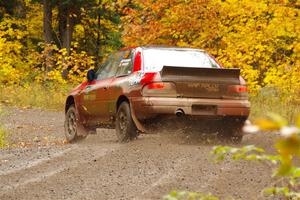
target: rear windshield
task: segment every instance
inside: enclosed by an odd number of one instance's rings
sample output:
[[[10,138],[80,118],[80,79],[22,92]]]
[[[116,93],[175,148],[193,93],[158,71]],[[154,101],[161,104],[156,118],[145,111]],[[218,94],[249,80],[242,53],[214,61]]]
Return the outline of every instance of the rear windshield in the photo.
[[[171,49],[144,49],[143,54],[144,70],[147,72],[157,72],[162,70],[163,66],[185,67],[200,68],[220,68],[220,66],[206,53],[202,51],[196,50],[192,50],[194,49],[189,50],[183,49],[185,50]]]

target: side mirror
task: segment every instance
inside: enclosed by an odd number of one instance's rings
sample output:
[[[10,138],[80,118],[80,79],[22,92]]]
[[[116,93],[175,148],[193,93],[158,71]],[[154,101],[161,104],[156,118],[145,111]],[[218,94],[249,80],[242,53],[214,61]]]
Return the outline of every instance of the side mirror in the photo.
[[[91,70],[88,70],[87,74],[87,78],[88,82],[89,82],[93,81],[96,77],[96,74],[94,70],[93,69],[89,69]]]

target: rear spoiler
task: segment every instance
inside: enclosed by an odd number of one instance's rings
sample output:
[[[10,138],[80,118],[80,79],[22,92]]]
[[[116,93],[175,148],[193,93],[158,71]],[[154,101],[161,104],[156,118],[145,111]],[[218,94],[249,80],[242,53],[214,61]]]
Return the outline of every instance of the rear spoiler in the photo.
[[[223,78],[228,79],[226,78],[235,79],[239,79],[240,73],[240,69],[236,68],[227,69],[223,68],[198,68],[170,66],[164,66],[160,73],[163,80],[174,79],[175,77],[173,76],[177,76],[179,80],[181,76],[182,77],[198,77],[209,78],[207,77],[214,78]]]

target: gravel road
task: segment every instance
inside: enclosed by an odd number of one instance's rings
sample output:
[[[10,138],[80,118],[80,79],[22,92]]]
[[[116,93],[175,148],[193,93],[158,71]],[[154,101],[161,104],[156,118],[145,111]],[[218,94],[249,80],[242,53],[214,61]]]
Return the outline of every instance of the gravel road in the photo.
[[[60,112],[54,112],[30,109],[5,108],[6,114],[0,117],[0,120],[9,133],[9,141],[14,144],[11,148],[0,150],[0,199],[6,200],[13,199],[31,200],[36,199],[96,199],[100,200],[113,199],[161,199],[164,195],[173,190],[195,191],[214,194],[223,199],[232,197],[236,199],[264,199],[261,193],[262,189],[272,184],[270,167],[264,163],[226,160],[221,163],[214,163],[210,155],[212,148],[217,142],[206,142],[194,135],[186,135],[179,132],[171,133],[165,130],[158,133],[141,135],[137,140],[124,144],[117,143],[114,130],[98,129],[96,135],[91,135],[81,142],[74,144],[64,144],[63,127],[64,114]],[[272,152],[272,142],[275,136],[270,134],[245,135],[243,142],[237,146],[253,144]]]

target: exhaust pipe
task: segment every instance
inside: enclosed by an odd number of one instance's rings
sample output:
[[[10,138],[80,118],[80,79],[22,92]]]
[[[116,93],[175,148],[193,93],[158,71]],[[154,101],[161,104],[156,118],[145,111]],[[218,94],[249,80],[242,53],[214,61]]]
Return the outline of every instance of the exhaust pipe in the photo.
[[[182,109],[178,109],[175,111],[175,115],[178,117],[180,117],[184,116],[185,113],[184,112]]]

